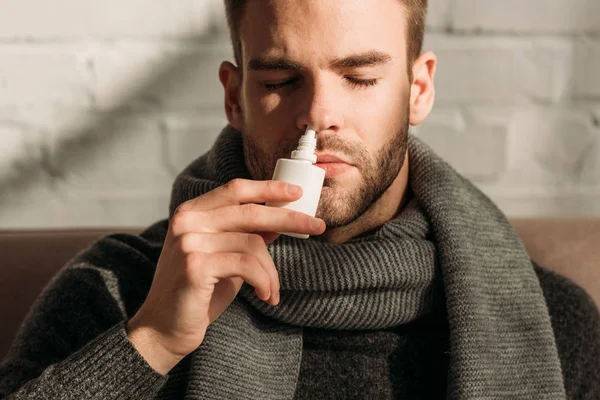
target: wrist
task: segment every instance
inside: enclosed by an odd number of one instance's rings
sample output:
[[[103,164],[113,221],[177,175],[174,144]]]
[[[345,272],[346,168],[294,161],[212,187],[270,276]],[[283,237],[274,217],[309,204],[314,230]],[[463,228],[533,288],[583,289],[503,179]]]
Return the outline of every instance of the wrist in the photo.
[[[155,371],[162,375],[166,375],[175,365],[180,362],[183,357],[174,354],[167,349],[161,342],[161,335],[148,326],[138,324],[134,317],[127,322],[126,329],[128,337],[131,342],[138,352]]]

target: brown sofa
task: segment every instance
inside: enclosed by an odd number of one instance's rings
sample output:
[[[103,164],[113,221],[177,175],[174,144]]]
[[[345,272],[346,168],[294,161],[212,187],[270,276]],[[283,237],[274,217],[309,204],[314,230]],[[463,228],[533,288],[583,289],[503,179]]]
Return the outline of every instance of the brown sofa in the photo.
[[[0,231],[0,320],[2,324],[0,331],[0,360],[4,357],[18,327],[32,303],[49,280],[75,253],[89,245],[100,236],[113,232],[136,232],[135,228],[109,230],[31,231]],[[531,257],[540,264],[556,271],[570,278],[584,288],[600,307],[600,218],[593,219],[575,218],[561,218],[559,219],[513,219],[512,222],[523,241]]]

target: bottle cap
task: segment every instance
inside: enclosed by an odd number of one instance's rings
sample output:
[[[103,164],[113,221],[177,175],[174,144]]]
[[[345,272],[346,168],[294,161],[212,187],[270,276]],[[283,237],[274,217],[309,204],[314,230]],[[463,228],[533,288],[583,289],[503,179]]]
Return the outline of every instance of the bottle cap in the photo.
[[[314,164],[318,160],[315,151],[317,146],[316,131],[309,126],[308,125],[304,135],[300,138],[298,148],[293,151],[291,157],[292,159],[309,161]]]

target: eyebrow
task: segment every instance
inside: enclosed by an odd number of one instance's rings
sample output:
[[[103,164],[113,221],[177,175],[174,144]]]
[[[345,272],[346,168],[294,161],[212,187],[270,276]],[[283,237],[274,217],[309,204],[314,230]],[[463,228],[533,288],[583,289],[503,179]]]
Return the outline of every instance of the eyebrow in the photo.
[[[299,70],[306,69],[301,65],[288,59],[280,58],[262,58],[258,57],[260,58],[255,58],[249,61],[248,68],[249,70],[262,71],[285,70]]]
[[[355,68],[366,66],[382,65],[391,61],[392,57],[385,53],[373,50],[363,53],[353,54],[343,58],[337,58],[331,61],[329,65],[332,69]],[[304,66],[288,59],[280,58],[259,57],[250,60],[248,66],[248,70],[261,71],[286,70],[302,70],[306,69]]]
[[[391,56],[385,53],[378,51],[373,50],[363,53],[350,55],[341,59],[334,59],[330,64],[331,67],[335,69],[348,68],[354,68],[366,66],[370,66],[381,65],[389,62],[392,60]]]

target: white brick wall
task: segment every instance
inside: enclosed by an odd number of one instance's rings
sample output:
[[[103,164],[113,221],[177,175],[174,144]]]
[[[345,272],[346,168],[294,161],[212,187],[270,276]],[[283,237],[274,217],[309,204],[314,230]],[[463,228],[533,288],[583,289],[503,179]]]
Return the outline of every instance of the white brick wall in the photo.
[[[166,215],[171,182],[178,171],[209,148],[225,120],[222,108],[222,91],[216,75],[220,60],[232,58],[220,0],[106,0],[102,2],[86,0],[0,0],[0,228],[146,225]],[[494,199],[508,215],[600,215],[600,2],[596,0],[431,0],[425,47],[438,53],[437,102],[430,119],[414,131]]]

